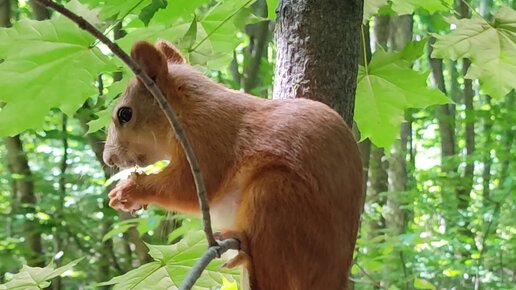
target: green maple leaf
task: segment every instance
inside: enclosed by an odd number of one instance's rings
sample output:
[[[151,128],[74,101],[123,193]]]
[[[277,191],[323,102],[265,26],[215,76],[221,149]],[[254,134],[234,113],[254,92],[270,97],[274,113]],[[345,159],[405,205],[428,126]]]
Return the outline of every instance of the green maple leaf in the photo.
[[[397,13],[401,15],[406,14],[410,14],[419,8],[422,8],[426,10],[430,13],[433,13],[442,10],[449,10],[454,0],[423,0],[425,1],[417,0],[391,0],[392,4],[392,9]]]
[[[134,41],[143,39],[152,42],[158,39],[164,39],[176,44],[182,51],[189,63],[207,66],[212,69],[224,68],[232,58],[231,53],[240,42],[236,35],[251,17],[244,21],[240,14],[247,14],[247,9],[255,0],[218,1],[213,7],[202,15],[197,15],[197,8],[206,2],[202,0],[178,0],[176,4],[169,3],[167,8],[159,10],[150,22],[148,27],[137,27],[133,29],[128,29],[129,34],[120,40],[119,45],[128,50]]]
[[[404,110],[410,108],[423,108],[435,104],[441,104],[451,102],[441,91],[427,88],[427,75],[420,74],[410,68],[411,63],[422,54],[425,41],[420,43],[409,43],[403,51],[399,52],[389,53],[379,50],[374,54],[367,70],[363,67],[359,68],[358,80],[356,96],[355,119],[361,134],[362,139],[369,138],[376,146],[388,148],[399,133],[400,125],[404,119]]]
[[[432,290],[436,289],[436,287],[428,281],[423,279],[417,278],[417,276],[414,280],[413,286],[417,289],[428,289]]]
[[[104,55],[96,48],[91,46],[95,39],[62,16],[53,19],[43,21],[23,20],[18,22],[11,28],[0,28],[0,59],[4,59],[0,64],[0,101],[7,103],[0,112],[0,136],[13,135],[28,129],[34,129],[41,128],[45,117],[52,108],[58,108],[70,116],[79,109],[87,98],[98,93],[94,83],[99,72],[116,69]]]
[[[157,289],[174,289],[182,283],[197,261],[203,255],[207,248],[204,233],[201,231],[196,231],[188,234],[178,243],[173,245],[147,245],[149,248],[149,253],[155,261],[144,265],[123,275],[115,277],[108,281],[96,285],[98,286],[114,285],[113,289],[145,289],[150,290]],[[223,285],[223,279],[228,278],[233,281],[237,280],[239,271],[235,270],[222,269],[223,260],[218,259],[212,261],[201,275],[193,288],[197,290],[211,289],[215,286],[220,287]]]
[[[439,58],[448,58],[454,60],[462,58],[467,58],[471,59],[472,64],[466,76],[467,78],[480,80],[482,85],[481,88],[494,97],[502,97],[516,87],[516,11],[506,7],[502,7],[495,15],[494,23],[489,23],[483,18],[476,16],[470,19],[461,19],[456,22],[456,29],[445,35],[434,35],[437,39],[434,45],[434,49],[432,57]]]
[[[152,0],[111,0],[107,1],[93,0],[79,0],[83,3],[87,4],[91,7],[102,7],[100,13],[100,18],[105,19],[113,17],[117,17],[120,18],[128,14],[133,13],[138,14],[141,10],[147,6],[151,5]]]
[[[366,0],[364,1],[363,22],[364,24],[368,22],[371,17],[377,14],[379,10],[382,6],[387,5],[387,0]]]
[[[4,284],[0,284],[0,289],[19,290],[37,290],[41,289],[46,288],[50,285],[50,280],[58,276],[60,276],[67,271],[71,270],[74,266],[80,262],[84,258],[80,258],[71,262],[64,266],[58,268],[54,268],[53,262],[43,268],[39,267],[32,267],[24,265],[20,272],[14,275],[10,281]]]
[[[267,9],[268,13],[267,18],[270,19],[275,19],[276,17],[276,12],[275,12],[278,7],[278,4],[279,0],[267,0]]]

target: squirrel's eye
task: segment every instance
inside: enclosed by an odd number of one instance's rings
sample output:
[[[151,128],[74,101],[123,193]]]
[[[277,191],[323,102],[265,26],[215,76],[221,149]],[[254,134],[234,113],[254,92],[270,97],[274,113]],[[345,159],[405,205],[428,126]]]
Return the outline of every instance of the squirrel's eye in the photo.
[[[130,121],[132,117],[132,109],[128,107],[122,107],[118,109],[117,115],[119,120],[121,124],[124,124]]]

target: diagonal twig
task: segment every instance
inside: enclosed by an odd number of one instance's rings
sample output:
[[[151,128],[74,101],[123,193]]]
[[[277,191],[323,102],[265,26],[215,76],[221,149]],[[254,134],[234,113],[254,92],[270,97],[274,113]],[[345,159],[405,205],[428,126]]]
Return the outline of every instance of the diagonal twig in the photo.
[[[158,103],[170,124],[174,130],[177,137],[182,146],[190,166],[193,176],[203,217],[204,229],[207,241],[210,247],[218,245],[213,236],[207,196],[205,187],[199,165],[187,138],[182,128],[176,115],[155,83],[140,67],[135,61],[116,44],[113,42],[100,31],[82,17],[77,15],[66,8],[62,5],[50,0],[34,0],[37,2],[60,13],[74,22],[82,29],[87,31],[103,43],[132,70],[137,77],[142,80],[145,86]]]

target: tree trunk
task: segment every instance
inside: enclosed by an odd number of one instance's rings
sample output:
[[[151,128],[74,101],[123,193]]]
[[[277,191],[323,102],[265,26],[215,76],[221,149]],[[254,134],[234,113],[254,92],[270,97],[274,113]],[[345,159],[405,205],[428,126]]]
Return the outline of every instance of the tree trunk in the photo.
[[[19,208],[17,213],[26,217],[30,215],[34,215],[36,212],[35,208],[37,201],[34,190],[34,180],[29,166],[27,157],[23,149],[23,145],[18,134],[17,136],[4,138],[5,145],[7,150],[7,161],[13,173],[22,177],[15,180],[17,193],[13,193],[13,199],[18,199]],[[29,266],[44,266],[44,260],[41,237],[36,220],[32,220],[26,219],[23,224],[23,234],[28,250],[25,254],[25,258]]]
[[[369,186],[367,192],[367,203],[371,205],[382,207],[385,205],[385,197],[381,196],[380,194],[388,191],[388,175],[387,173],[388,163],[385,157],[384,149],[373,146],[371,153],[371,157],[369,167]],[[382,214],[378,220],[373,220],[370,226],[372,230],[372,234],[369,238],[373,238],[377,235],[376,230],[385,228],[385,220]]]
[[[459,203],[459,210],[467,211],[469,200],[469,195],[471,191],[473,183],[474,166],[474,162],[471,157],[475,151],[474,114],[473,102],[474,94],[472,86],[472,80],[468,79],[464,79],[464,84],[463,93],[465,108],[465,139],[466,147],[465,160],[466,164],[463,175],[463,181],[459,187],[458,193]],[[464,59],[463,64],[463,75],[465,75],[471,63],[469,59]]]
[[[11,16],[11,5],[10,1],[12,0],[0,0],[0,27],[10,27],[11,25],[11,20],[10,22]]]
[[[456,189],[457,209],[459,216],[459,220],[460,226],[458,230],[459,235],[458,239],[464,244],[475,245],[474,239],[474,235],[470,228],[471,218],[469,214],[470,194],[473,186],[474,172],[474,161],[472,158],[475,148],[475,135],[474,131],[475,125],[475,118],[474,114],[473,101],[475,93],[473,89],[473,83],[471,79],[466,79],[465,77],[471,64],[470,60],[466,58],[462,60],[462,76],[464,80],[461,96],[465,106],[464,125],[465,153],[463,159],[465,165],[461,180]],[[457,5],[461,18],[470,18],[470,13],[468,4],[464,1],[458,1]],[[471,251],[463,246],[455,251],[460,260],[465,260],[471,255]],[[461,286],[465,287],[470,280],[464,280]]]
[[[33,13],[33,18],[37,20],[42,20],[49,19],[51,15],[49,10],[45,7],[33,0],[29,1],[29,3]]]
[[[411,135],[411,124],[405,122],[401,124],[400,133],[400,139],[394,141],[390,151],[389,162],[389,169],[388,173],[389,179],[388,190],[392,193],[388,195],[386,205],[384,208],[384,214],[387,228],[395,235],[399,235],[405,231],[406,219],[408,215],[407,211],[402,209],[401,196],[407,189],[407,160],[409,136]],[[412,28],[413,22],[412,15],[406,15],[402,16],[391,16],[390,23],[390,32],[389,37],[392,50],[399,51],[403,49],[412,39]],[[408,282],[408,275],[405,263],[403,252],[395,248],[393,252],[388,259],[388,262],[385,268],[386,273],[388,277],[392,271],[397,271],[401,268],[404,275],[404,279]],[[401,281],[384,281],[383,285],[388,287],[391,283]],[[410,288],[410,284],[405,284],[405,288]],[[404,284],[397,284],[400,286]]]
[[[358,57],[361,46],[360,41],[360,29],[362,17],[363,0],[327,0],[323,1],[311,0],[282,0],[279,5],[276,23],[275,37],[277,46],[276,70],[273,99],[307,98],[323,102],[334,108],[344,119],[351,128],[353,118],[354,104],[358,65]]]
[[[374,32],[372,42],[374,45],[375,50],[379,49],[380,47],[385,50],[389,49],[388,48],[388,44],[391,27],[390,22],[390,16],[376,16],[375,19],[374,24],[374,28],[373,26]]]
[[[55,216],[58,221],[65,221],[64,211],[64,207],[66,192],[66,175],[68,156],[68,151],[67,153],[69,147],[68,143],[67,120],[67,116],[63,113],[62,120],[62,129],[61,127],[62,135],[63,154],[60,165],[59,186],[59,201]],[[65,252],[66,231],[65,227],[61,222],[56,223],[54,235],[55,237],[55,248],[54,252],[59,253],[60,251]],[[59,276],[57,276],[52,284],[52,288],[55,290],[60,290],[62,287],[62,278]],[[62,266],[62,257],[55,261],[57,267]]]
[[[437,105],[436,111],[441,139],[441,165],[443,172],[456,172],[456,167],[448,158],[456,154],[455,146],[455,116],[454,114],[455,110],[451,108],[452,104],[446,104],[442,105]],[[447,94],[443,72],[443,63],[442,59],[435,59],[430,57],[430,63],[433,81],[439,90],[445,94]],[[428,55],[431,55],[435,41],[435,38],[431,37],[428,45],[429,51]]]
[[[250,43],[246,50],[247,50],[249,60],[245,62],[246,64],[243,71],[243,87],[244,91],[250,93],[260,85],[261,85],[261,81],[259,71],[262,62],[267,53],[267,49],[270,38],[270,34],[269,27],[270,21],[262,21],[255,24],[251,24],[246,27],[246,31],[250,39]],[[255,14],[259,16],[266,17],[267,15],[267,4],[265,0],[258,0],[254,5]],[[267,95],[267,90],[263,91],[253,92],[260,95]]]

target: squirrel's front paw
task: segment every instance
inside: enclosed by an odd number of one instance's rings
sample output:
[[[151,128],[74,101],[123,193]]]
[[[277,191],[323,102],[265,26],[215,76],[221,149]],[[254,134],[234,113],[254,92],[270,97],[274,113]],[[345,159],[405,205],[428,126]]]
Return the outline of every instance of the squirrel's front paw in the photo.
[[[115,209],[119,209],[123,211],[128,212],[135,213],[133,212],[142,208],[146,208],[147,205],[139,203],[134,197],[137,193],[137,186],[135,181],[131,178],[121,182],[108,194],[109,200],[109,206]]]

